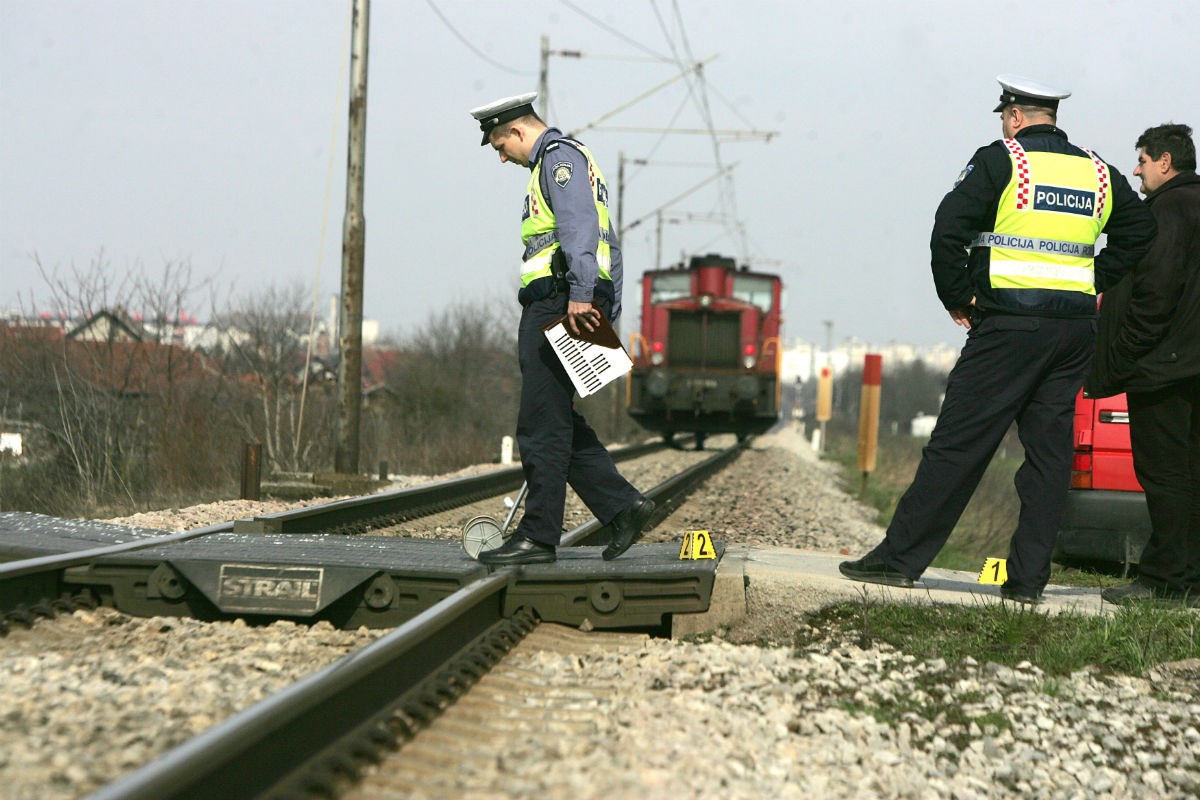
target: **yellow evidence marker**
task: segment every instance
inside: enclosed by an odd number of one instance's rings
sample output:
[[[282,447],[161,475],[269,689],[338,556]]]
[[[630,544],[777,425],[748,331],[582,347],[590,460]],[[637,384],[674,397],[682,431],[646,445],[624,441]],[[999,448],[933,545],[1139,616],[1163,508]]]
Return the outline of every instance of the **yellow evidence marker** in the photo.
[[[708,530],[690,531],[685,533],[679,556],[679,560],[715,559],[716,555],[712,540]]]
[[[987,558],[979,574],[978,582],[982,584],[1002,584],[1006,582],[1007,578],[1006,559],[998,558]]]

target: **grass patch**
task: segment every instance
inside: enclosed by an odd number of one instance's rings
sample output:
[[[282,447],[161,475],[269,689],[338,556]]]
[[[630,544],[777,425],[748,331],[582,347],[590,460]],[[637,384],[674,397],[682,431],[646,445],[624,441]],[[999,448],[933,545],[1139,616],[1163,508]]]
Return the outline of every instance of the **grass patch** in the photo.
[[[1010,538],[1019,516],[1019,501],[1012,481],[1025,453],[1011,430],[985,472],[972,498],[946,544],[931,563],[933,567],[977,573],[987,557],[1007,557]],[[899,500],[915,475],[926,440],[904,435],[880,434],[876,469],[864,486],[857,464],[857,432],[849,422],[836,420],[830,424],[825,458],[838,466],[841,489],[877,511],[875,522],[884,528],[889,524]],[[1050,582],[1061,585],[1100,588],[1127,583],[1131,576],[1120,576],[1121,564],[1095,565],[1083,568],[1053,564]]]
[[[1014,475],[1025,457],[1014,433],[1010,433],[993,458],[945,547],[933,566],[952,569],[977,569],[985,556],[1003,557],[1007,554],[1008,542],[1017,520],[1020,505],[1013,485]],[[876,524],[886,527],[890,522],[899,499],[911,483],[927,440],[900,434],[880,434],[875,468],[864,485],[862,474],[857,467],[857,431],[846,420],[830,423],[825,459],[838,464],[841,489],[876,510]]]
[[[1089,666],[1105,673],[1141,675],[1154,664],[1200,657],[1200,617],[1187,610],[1138,605],[1118,608],[1115,614],[1095,616],[1066,612],[1053,615],[1007,604],[983,603],[972,606],[933,604],[884,604],[865,599],[859,602],[844,602],[826,608],[808,618],[795,639],[800,649],[822,640],[847,641],[864,647],[880,641],[920,659],[941,658],[956,664],[968,656],[980,663],[993,662],[1009,666],[1028,660],[1050,676],[1066,675]],[[1058,685],[1046,682],[1046,694],[1053,694]]]

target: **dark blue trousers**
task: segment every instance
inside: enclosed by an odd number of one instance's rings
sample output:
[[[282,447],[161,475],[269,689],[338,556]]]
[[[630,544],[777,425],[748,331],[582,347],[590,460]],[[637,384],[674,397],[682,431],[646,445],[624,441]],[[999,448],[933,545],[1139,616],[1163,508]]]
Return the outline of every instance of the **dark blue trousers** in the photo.
[[[1152,533],[1139,561],[1139,580],[1145,584],[1195,596],[1200,593],[1200,375],[1156,390],[1127,393],[1132,451],[1135,472],[1144,490],[1152,525]]]
[[[1073,453],[1072,432],[1075,395],[1082,386],[1094,348],[1095,322],[1089,319],[1067,319],[991,314],[969,330],[967,341],[950,376],[941,412],[912,483],[899,502],[885,538],[872,554],[915,580],[920,576],[948,539],[1006,432],[1015,420],[1026,457],[1014,480],[1021,504],[1020,518],[1011,540],[1007,566],[1009,590],[1036,594],[1048,583],[1051,560],[1069,487]]]
[[[642,496],[618,471],[611,457],[583,416],[573,409],[574,387],[542,331],[542,326],[564,315],[569,297],[561,291],[555,296],[531,302],[523,309],[518,336],[518,351],[522,380],[517,435],[523,469],[528,486],[524,515],[516,530],[523,537],[556,546],[561,537],[566,489],[568,483],[599,521],[606,524]],[[596,300],[607,316],[611,310],[603,300]]]

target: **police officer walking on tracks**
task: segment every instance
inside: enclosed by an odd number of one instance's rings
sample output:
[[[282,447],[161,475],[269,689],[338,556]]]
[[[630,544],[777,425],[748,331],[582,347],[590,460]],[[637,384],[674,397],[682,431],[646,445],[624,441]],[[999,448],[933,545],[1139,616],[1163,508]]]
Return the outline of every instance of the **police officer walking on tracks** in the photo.
[[[944,545],[1007,430],[1015,419],[1026,458],[1014,479],[1022,510],[1011,541],[1002,598],[1028,604],[1041,602],[1070,481],[1074,397],[1083,382],[1094,349],[1097,293],[1120,278],[1147,250],[1155,232],[1154,220],[1123,177],[1091,151],[1074,145],[1056,125],[1057,103],[1071,93],[1024,78],[999,75],[1003,138],[977,151],[937,210],[931,241],[932,270],[938,296],[956,324],[968,328],[967,340],[949,377],[942,410],[911,485],[899,502],[883,541],[863,558],[840,564],[841,574],[856,580],[910,588]],[[1093,247],[1101,233],[1107,234],[1107,246],[1098,254]]]
[[[618,473],[611,457],[584,418],[573,409],[574,387],[541,329],[565,315],[567,328],[575,333],[594,330],[601,312],[614,321],[620,313],[622,272],[621,252],[609,218],[608,192],[603,175],[587,147],[546,125],[532,109],[536,92],[495,101],[470,112],[480,124],[483,145],[491,145],[503,163],[510,162],[531,169],[522,217],[521,234],[524,250],[518,298],[523,308],[518,335],[518,351],[522,380],[517,436],[528,491],[525,512],[514,535],[499,548],[479,554],[480,562],[498,566],[555,562],[563,521],[566,486],[568,482],[595,516],[611,528],[613,538],[602,554],[606,561],[623,554],[640,535],[656,506]]]

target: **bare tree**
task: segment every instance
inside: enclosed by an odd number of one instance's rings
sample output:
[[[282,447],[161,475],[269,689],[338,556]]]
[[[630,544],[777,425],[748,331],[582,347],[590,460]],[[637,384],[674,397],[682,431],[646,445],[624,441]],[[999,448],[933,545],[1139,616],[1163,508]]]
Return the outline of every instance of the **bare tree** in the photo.
[[[403,357],[396,360],[386,382],[395,401],[390,436],[378,444],[393,463],[421,471],[442,471],[495,458],[500,437],[514,432],[520,385],[515,336],[517,324],[509,303],[477,301],[458,304],[432,315],[424,328],[400,347]]]
[[[306,360],[306,336],[310,326],[306,300],[307,290],[300,283],[285,287],[269,286],[242,298],[214,321],[222,336],[214,351],[222,356],[225,374],[238,377],[244,395],[252,398],[252,403],[237,406],[235,417],[245,436],[264,445],[268,462],[280,470],[295,472],[314,457],[330,425],[327,403],[320,402],[322,392],[315,390],[316,401],[309,404],[305,414],[310,418],[300,425],[301,389]]]
[[[34,255],[50,293],[53,325],[9,327],[0,361],[6,405],[16,400],[24,418],[47,429],[57,451],[55,472],[44,472],[45,487],[32,486],[30,495],[71,497],[78,507],[110,503],[137,506],[179,490],[212,494],[221,481],[233,477],[223,463],[220,413],[197,413],[197,403],[221,394],[220,375],[194,353],[172,343],[185,305],[197,294],[187,262],[166,262],[160,270],[150,271],[139,265],[120,273],[100,254],[88,268],[47,268]],[[165,323],[147,328],[141,324],[147,317]],[[107,327],[93,323],[101,319],[107,320]]]

